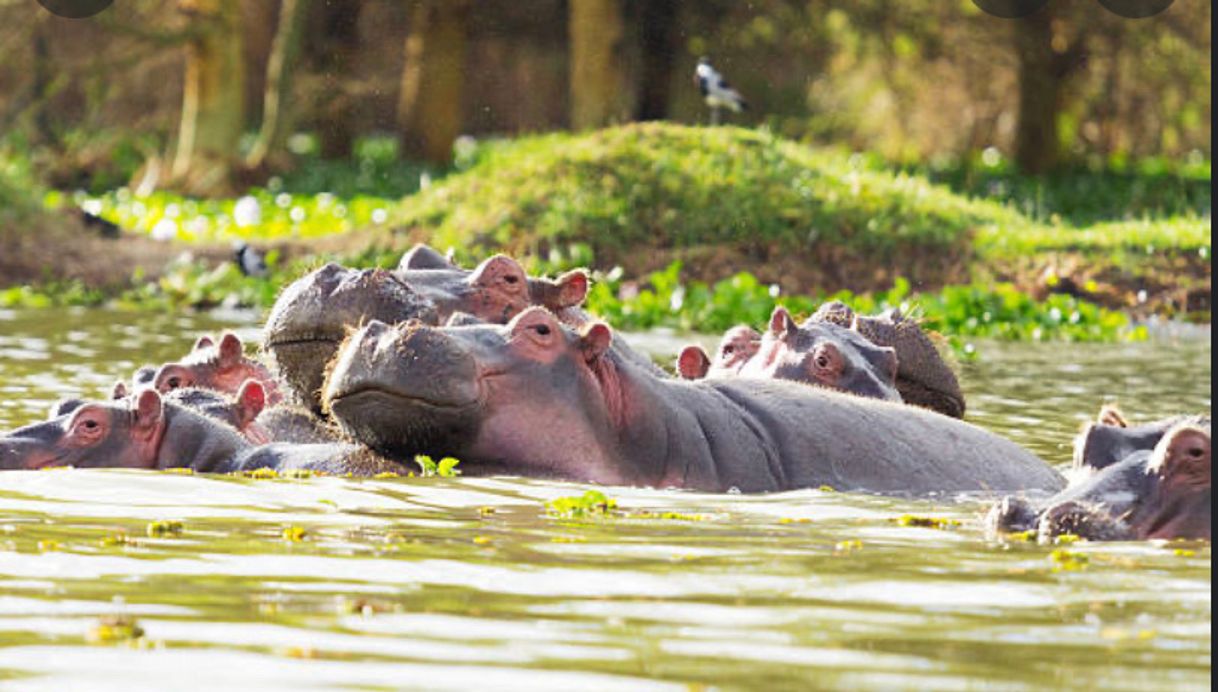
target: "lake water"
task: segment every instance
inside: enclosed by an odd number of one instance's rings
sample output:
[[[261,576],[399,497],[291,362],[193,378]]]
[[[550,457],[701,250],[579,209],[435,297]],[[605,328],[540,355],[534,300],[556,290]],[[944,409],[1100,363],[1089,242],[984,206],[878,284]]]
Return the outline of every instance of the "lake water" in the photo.
[[[1072,558],[1054,560],[1053,547],[988,542],[980,528],[983,501],[910,501],[812,490],[757,497],[600,487],[621,509],[614,517],[581,521],[547,516],[546,500],[583,493],[589,486],[515,479],[263,480],[143,472],[62,470],[0,473],[0,688],[26,690],[410,688],[663,689],[1209,689],[1211,665],[1211,554],[1209,544],[1074,544]],[[1067,465],[1070,438],[1105,400],[1116,400],[1137,420],[1211,409],[1209,332],[1192,331],[1136,345],[981,344],[982,359],[963,368],[972,421],[1022,442],[1055,464]],[[258,325],[249,315],[165,316],[103,311],[0,312],[0,430],[41,419],[52,400],[69,395],[100,396],[138,364],[177,357],[200,332],[228,326],[256,339]],[[961,525],[943,530],[902,526],[895,520],[907,514],[955,519]],[[633,341],[656,354],[673,353],[682,340],[651,333]],[[148,537],[151,521],[181,521],[181,533]],[[143,637],[113,636],[119,622],[135,622]]]

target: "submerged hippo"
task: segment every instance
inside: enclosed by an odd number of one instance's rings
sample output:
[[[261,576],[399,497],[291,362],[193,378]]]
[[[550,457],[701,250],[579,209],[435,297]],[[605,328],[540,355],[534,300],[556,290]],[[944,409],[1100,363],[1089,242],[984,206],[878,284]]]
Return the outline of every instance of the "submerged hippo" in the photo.
[[[1210,423],[1209,416],[1177,416],[1139,425],[1130,425],[1121,411],[1114,406],[1106,405],[1101,408],[1096,422],[1086,424],[1074,443],[1073,465],[1076,470],[1098,470],[1119,462],[1135,452],[1152,450],[1168,431],[1179,424],[1187,423],[1208,427]]]
[[[304,468],[326,473],[368,475],[388,471],[401,472],[403,467],[375,455],[360,444],[289,444],[253,445],[230,426],[188,407],[168,400],[152,389],[145,389],[126,399],[83,403],[66,415],[20,428],[0,437],[0,470],[38,469],[57,466],[138,468],[143,469],[188,468],[201,472],[225,472],[254,468]]]
[[[1063,534],[1071,534],[1093,540],[1169,539],[1178,538],[1211,539],[1211,438],[1209,425],[1180,421],[1163,433],[1151,449],[1137,449],[1118,462],[1105,464],[1044,503],[1034,504],[1020,497],[1007,497],[996,504],[987,515],[987,526],[992,533],[1034,530],[1043,543]]]
[[[842,489],[897,493],[1027,489],[1060,490],[1062,476],[1020,446],[969,424],[928,411],[787,382],[740,378],[691,382],[662,378],[612,350],[613,332],[603,323],[590,323],[577,333],[543,308],[528,308],[507,325],[430,326],[416,321],[392,326],[373,321],[345,340],[322,391],[326,408],[349,435],[396,460],[419,454],[458,456],[472,472],[517,474],[613,484],[671,486],[708,491],[762,492],[827,485]]]
[[[268,403],[277,404],[281,399],[277,382],[265,365],[245,355],[243,341],[235,334],[226,331],[216,343],[208,337],[200,337],[191,353],[180,361],[163,364],[156,372],[152,384],[159,392],[165,393],[175,389],[190,387],[213,390],[234,396],[248,379],[253,379],[261,383],[265,391]]]
[[[461,269],[427,246],[417,246],[405,255],[397,271],[378,269],[352,270],[330,263],[290,284],[277,299],[265,325],[264,346],[279,374],[301,403],[318,411],[318,393],[328,364],[349,329],[374,319],[390,323],[412,319],[438,325],[455,312],[463,312],[489,322],[503,323],[529,305],[536,304],[560,311],[583,303],[589,282],[585,272],[570,272],[555,279],[529,278],[517,262],[502,254],[489,258],[473,270]]]
[[[685,346],[678,356],[676,367],[679,377],[690,380],[719,377],[729,377],[738,374],[741,368],[757,353],[761,343],[761,334],[748,325],[738,325],[728,330],[721,339],[713,359],[699,346]]]

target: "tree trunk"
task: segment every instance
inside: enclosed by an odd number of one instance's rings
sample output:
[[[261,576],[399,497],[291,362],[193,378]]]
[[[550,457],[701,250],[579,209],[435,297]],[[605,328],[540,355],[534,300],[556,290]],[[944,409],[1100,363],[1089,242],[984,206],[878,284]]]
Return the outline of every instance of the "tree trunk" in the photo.
[[[280,151],[290,123],[289,103],[293,69],[302,27],[309,0],[282,0],[275,35],[267,64],[262,123],[256,140],[246,159],[246,166],[251,169],[261,169],[266,165],[268,156],[274,151]]]
[[[347,159],[354,151],[355,129],[352,120],[352,98],[344,88],[359,49],[358,20],[363,0],[327,0],[323,5],[322,35],[317,37],[313,47],[315,68],[322,74],[327,101],[319,106],[319,136],[321,157],[329,159]]]
[[[179,7],[200,30],[187,44],[184,95],[177,149],[171,173],[174,182],[185,191],[195,194],[215,194],[223,192],[229,186],[232,163],[236,156],[243,125],[244,107],[241,33],[237,25],[239,6],[237,0],[179,0]]]
[[[577,130],[604,126],[621,117],[624,90],[619,49],[624,33],[624,23],[620,0],[570,0],[568,9],[569,71],[569,86],[571,97],[571,127]]]
[[[1052,9],[1047,7],[1021,19],[1015,21],[1014,36],[1019,68],[1018,78],[1019,100],[1015,150],[1015,162],[1024,173],[1042,174],[1056,165],[1059,151],[1058,119],[1063,79],[1053,47]]]
[[[468,27],[469,3],[464,0],[419,0],[413,8],[410,27],[405,46],[405,58],[398,109],[401,151],[404,156],[445,165],[451,160],[452,144],[462,129],[464,75]]]
[[[642,54],[641,83],[636,116],[637,120],[660,120],[667,118],[673,69],[677,50],[677,20],[678,0],[647,0],[642,7],[641,34]]]

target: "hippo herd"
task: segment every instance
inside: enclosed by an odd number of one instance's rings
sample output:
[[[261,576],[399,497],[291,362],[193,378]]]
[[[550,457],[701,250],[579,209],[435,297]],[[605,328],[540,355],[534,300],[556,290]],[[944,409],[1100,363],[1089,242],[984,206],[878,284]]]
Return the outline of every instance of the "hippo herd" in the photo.
[[[266,320],[261,359],[251,358],[237,335],[203,336],[180,361],[139,369],[104,401],[63,400],[45,420],[0,436],[0,469],[76,467],[188,468],[205,473],[270,468],[362,475],[404,471],[417,455],[455,456],[466,474],[500,474],[717,492],[764,492],[828,486],[841,490],[920,495],[971,492],[1006,493],[990,510],[986,524],[995,532],[1031,531],[1046,541],[1065,532],[1093,539],[1204,538],[1210,537],[1210,418],[1182,417],[1135,426],[1110,407],[1076,439],[1073,483],[1036,456],[1008,440],[963,421],[965,400],[955,373],[917,322],[893,310],[877,316],[857,315],[842,303],[828,302],[802,323],[779,307],[762,331],[743,325],[727,331],[713,356],[695,345],[682,350],[671,376],[581,308],[589,286],[588,273],[574,270],[555,278],[532,277],[512,258],[497,254],[470,270],[424,244],[409,250],[396,269],[354,269],[328,263],[285,287]]]

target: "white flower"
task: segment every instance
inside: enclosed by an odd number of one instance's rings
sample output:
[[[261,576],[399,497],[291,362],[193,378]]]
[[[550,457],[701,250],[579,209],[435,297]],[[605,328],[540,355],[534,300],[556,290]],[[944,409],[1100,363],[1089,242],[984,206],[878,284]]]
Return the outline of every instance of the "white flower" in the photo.
[[[251,196],[243,196],[236,203],[233,210],[233,217],[238,227],[244,227],[258,225],[261,221],[261,210],[260,205],[257,199]]]
[[[178,235],[179,231],[177,222],[169,218],[163,218],[154,225],[151,231],[151,236],[154,240],[163,241],[167,241],[175,239]]]

